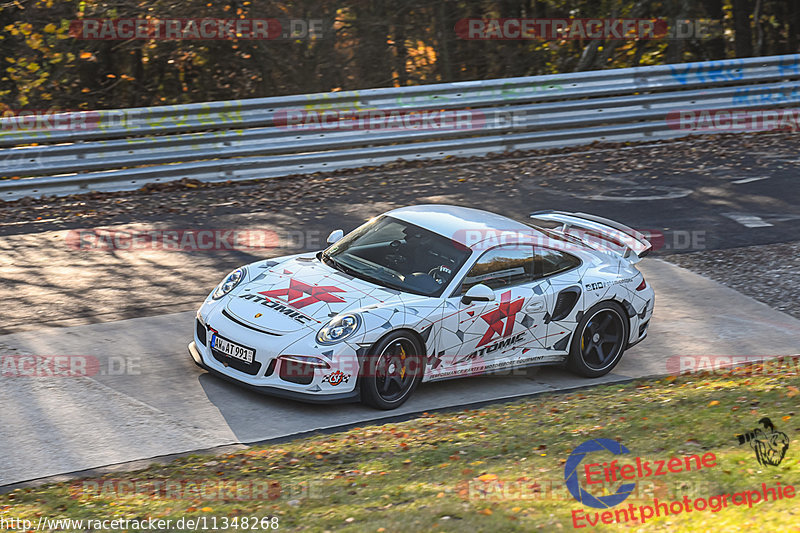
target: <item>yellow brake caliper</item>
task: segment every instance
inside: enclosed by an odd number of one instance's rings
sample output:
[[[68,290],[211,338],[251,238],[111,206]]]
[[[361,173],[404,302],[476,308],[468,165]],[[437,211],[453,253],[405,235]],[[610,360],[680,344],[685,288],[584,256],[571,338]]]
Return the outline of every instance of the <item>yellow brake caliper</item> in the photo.
[[[404,379],[405,369],[405,363],[406,354],[404,349],[402,345],[401,345],[400,349],[400,353],[401,361],[402,364],[400,372],[401,376],[401,379]]]

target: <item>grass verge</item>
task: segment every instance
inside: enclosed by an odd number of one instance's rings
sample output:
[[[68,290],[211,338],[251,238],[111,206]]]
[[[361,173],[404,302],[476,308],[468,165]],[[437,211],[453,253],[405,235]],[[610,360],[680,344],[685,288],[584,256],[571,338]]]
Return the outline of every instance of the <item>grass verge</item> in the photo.
[[[30,520],[35,526],[42,519],[133,520],[172,519],[171,529],[217,530],[268,529],[277,521],[280,530],[384,532],[405,531],[553,531],[574,529],[573,512],[603,512],[578,503],[564,486],[564,465],[572,450],[588,439],[608,438],[624,444],[631,453],[615,457],[607,452],[593,452],[582,464],[613,460],[632,465],[637,456],[650,461],[714,453],[716,466],[637,480],[635,493],[611,511],[661,502],[691,500],[781,485],[800,488],[800,419],[795,416],[800,403],[799,358],[777,370],[757,364],[722,373],[689,375],[600,387],[576,393],[547,395],[477,410],[424,415],[412,421],[361,428],[218,456],[190,456],[139,471],[19,490],[0,496],[0,518]],[[588,526],[583,530],[702,531],[760,530],[767,531],[800,531],[800,495],[793,498],[739,505],[729,502],[715,513],[710,509],[666,515],[619,524]],[[734,435],[753,430],[765,416],[791,441],[779,466],[761,466],[749,444],[740,445]],[[591,487],[592,494],[613,493],[619,482]],[[115,528],[136,530],[136,521]],[[195,519],[194,527],[187,527],[186,519]],[[83,524],[84,531],[100,524]],[[52,521],[41,529],[54,529]]]

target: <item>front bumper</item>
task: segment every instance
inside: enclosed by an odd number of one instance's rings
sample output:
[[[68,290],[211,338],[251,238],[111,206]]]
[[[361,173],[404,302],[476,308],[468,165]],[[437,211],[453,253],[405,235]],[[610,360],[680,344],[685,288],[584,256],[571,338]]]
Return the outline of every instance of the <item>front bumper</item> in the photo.
[[[256,392],[267,395],[311,403],[341,403],[358,401],[360,397],[360,391],[357,384],[353,391],[341,393],[318,395],[311,393],[301,392],[269,386],[253,385],[237,379],[231,376],[225,374],[205,364],[195,342],[193,340],[188,346],[188,350],[195,364],[211,374]]]

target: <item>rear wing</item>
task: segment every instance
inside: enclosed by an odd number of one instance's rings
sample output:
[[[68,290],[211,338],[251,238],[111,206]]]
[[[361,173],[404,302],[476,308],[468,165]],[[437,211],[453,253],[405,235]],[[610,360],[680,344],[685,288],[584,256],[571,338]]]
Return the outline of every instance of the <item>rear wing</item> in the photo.
[[[530,217],[534,222],[543,223],[556,223],[562,225],[557,228],[551,228],[551,231],[578,239],[590,248],[620,256],[635,264],[652,250],[652,245],[643,234],[631,228],[617,222],[601,217],[584,213],[572,213],[560,211],[539,211],[531,213]]]

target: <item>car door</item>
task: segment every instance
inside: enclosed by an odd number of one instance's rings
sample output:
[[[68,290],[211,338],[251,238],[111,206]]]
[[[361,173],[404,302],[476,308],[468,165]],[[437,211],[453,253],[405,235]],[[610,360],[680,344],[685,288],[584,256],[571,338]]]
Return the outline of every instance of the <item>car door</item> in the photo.
[[[451,374],[470,373],[496,369],[531,361],[543,355],[547,328],[545,321],[551,291],[541,289],[535,280],[533,247],[528,244],[510,244],[492,248],[484,252],[465,275],[460,286],[448,300],[449,313],[445,313],[442,328],[440,356]],[[462,298],[468,289],[479,282],[486,285],[494,291],[494,301],[465,303]]]
[[[582,264],[579,258],[565,251],[536,245],[534,252],[534,274],[533,291],[545,295],[547,312],[544,318],[547,329],[546,336],[541,337],[542,346],[546,351],[545,356],[538,360],[544,362],[559,361],[569,349],[569,340],[581,316],[576,313],[582,309],[582,293],[580,268]]]

